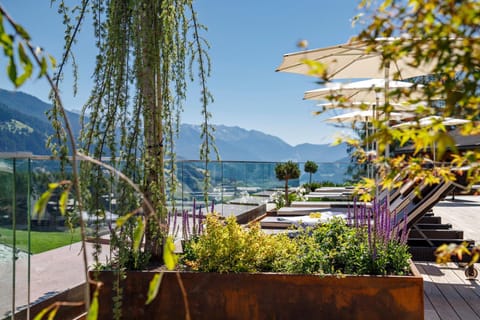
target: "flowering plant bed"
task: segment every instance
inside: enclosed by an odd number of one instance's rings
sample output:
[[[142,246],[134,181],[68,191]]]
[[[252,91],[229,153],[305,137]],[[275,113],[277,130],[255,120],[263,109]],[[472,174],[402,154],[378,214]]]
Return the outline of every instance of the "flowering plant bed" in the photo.
[[[146,305],[149,284],[155,272],[128,272],[126,279],[121,282],[123,294],[121,311],[123,319],[187,319],[187,308],[190,319],[370,319],[416,319],[423,319],[424,312],[423,297],[423,280],[413,268],[413,276],[327,276],[271,273],[216,273],[194,272],[164,272],[158,294],[150,304]],[[99,295],[99,319],[112,319],[112,298],[115,294],[113,287],[115,273],[110,271],[101,271],[98,279],[103,282]],[[182,286],[185,291],[182,295]]]
[[[354,226],[341,219],[334,219],[320,226],[299,231],[293,239],[284,234],[265,234],[256,223],[247,228],[236,223],[234,218],[221,219],[214,215],[208,215],[204,232],[187,242],[176,272],[149,272],[121,271],[127,277],[119,277],[115,271],[100,271],[92,277],[103,283],[98,292],[99,319],[110,319],[114,313],[122,312],[123,318],[188,319],[262,319],[324,318],[384,319],[386,315],[394,319],[423,319],[423,280],[410,261],[406,246],[399,241],[384,234],[389,228],[369,228],[361,226],[362,222],[368,222],[368,218],[358,216],[351,219]],[[156,287],[158,291],[152,296],[152,280],[160,275],[161,280]],[[113,307],[112,296],[116,302]]]

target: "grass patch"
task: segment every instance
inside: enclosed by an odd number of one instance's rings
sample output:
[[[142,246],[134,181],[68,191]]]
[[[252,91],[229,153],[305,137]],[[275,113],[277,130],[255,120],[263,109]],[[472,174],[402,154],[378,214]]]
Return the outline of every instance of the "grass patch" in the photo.
[[[31,253],[35,254],[72,244],[81,240],[80,229],[77,228],[71,231],[60,232],[56,231],[55,232],[43,231],[31,231]],[[28,231],[20,230],[16,230],[16,247],[23,251],[28,252]],[[0,243],[13,246],[13,230],[6,228],[0,228]]]

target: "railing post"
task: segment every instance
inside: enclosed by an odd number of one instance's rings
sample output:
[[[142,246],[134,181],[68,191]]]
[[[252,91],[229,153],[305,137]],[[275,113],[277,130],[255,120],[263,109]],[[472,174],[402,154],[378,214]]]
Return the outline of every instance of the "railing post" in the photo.
[[[31,217],[32,213],[31,211],[32,207],[31,198],[31,182],[32,177],[31,164],[31,158],[27,158],[28,163],[27,164],[27,226],[28,238],[27,243],[28,241],[27,268],[27,319],[30,319],[31,290],[31,231]]]
[[[13,191],[12,202],[12,242],[13,240],[12,249],[12,312],[12,320],[16,319],[15,318],[15,306],[16,300],[15,302],[16,290],[16,233],[16,158],[12,158],[12,187]]]

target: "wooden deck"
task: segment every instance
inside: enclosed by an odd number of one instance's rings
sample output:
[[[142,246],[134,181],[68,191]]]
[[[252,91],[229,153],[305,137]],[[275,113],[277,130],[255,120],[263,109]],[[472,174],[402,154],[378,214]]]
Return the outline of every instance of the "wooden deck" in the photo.
[[[425,320],[436,320],[440,319],[451,320],[455,320],[480,319],[480,287],[479,278],[472,280],[468,280],[465,275],[463,268],[454,263],[450,263],[445,265],[440,265],[433,262],[415,262],[415,264],[422,275],[424,279],[424,314]],[[476,263],[477,270],[480,266]]]
[[[424,278],[424,282],[425,320],[450,319],[476,319],[480,320],[480,276],[474,280],[467,280],[463,268],[454,263],[450,263],[446,265],[440,265],[433,262],[414,262]],[[442,217],[442,223],[448,223],[452,224],[453,229],[464,231],[464,238],[474,240],[476,245],[480,245],[480,196],[457,196],[454,201],[449,197],[437,204],[433,209],[434,215]],[[480,264],[476,264],[477,270],[480,270]]]

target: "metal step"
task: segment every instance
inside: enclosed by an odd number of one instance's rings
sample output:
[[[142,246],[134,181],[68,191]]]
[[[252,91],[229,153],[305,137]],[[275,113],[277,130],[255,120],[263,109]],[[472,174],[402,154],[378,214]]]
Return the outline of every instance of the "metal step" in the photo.
[[[443,244],[460,244],[464,242],[465,242],[469,245],[474,245],[475,242],[473,240],[459,239],[434,239],[414,238],[410,238],[407,240],[407,244],[411,247],[425,247],[429,246],[435,248]]]
[[[425,230],[420,229],[421,231],[420,233],[418,230],[412,229],[409,234],[409,238],[423,238],[424,236],[428,238],[429,239],[463,239],[464,237],[464,232],[460,230],[456,230],[434,229],[423,229]]]
[[[417,226],[419,224],[441,224],[442,222],[442,220],[440,216],[424,216],[417,222]]]
[[[448,223],[444,224],[439,224],[433,223],[435,224],[425,223],[419,223],[415,225],[420,229],[424,230],[425,229],[440,229],[447,230],[452,228],[452,225]]]

